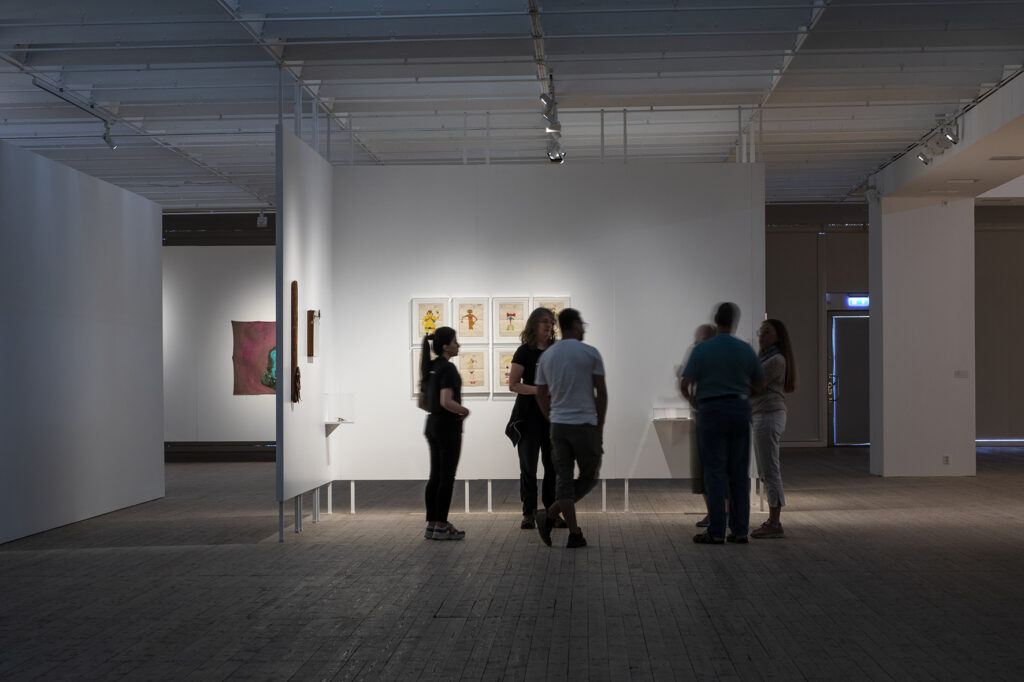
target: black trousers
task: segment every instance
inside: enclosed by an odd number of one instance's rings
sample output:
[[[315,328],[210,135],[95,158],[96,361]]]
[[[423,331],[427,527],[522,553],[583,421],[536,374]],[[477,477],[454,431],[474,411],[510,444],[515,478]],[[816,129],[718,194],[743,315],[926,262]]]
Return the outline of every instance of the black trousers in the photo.
[[[545,419],[538,423],[523,423],[522,436],[517,446],[520,465],[520,494],[523,505],[523,514],[532,516],[537,508],[538,498],[537,472],[538,466],[538,452],[544,468],[544,473],[541,492],[544,509],[550,507],[555,501],[556,476],[551,457],[550,425]]]
[[[429,415],[426,422],[425,435],[429,445],[430,455],[430,474],[425,491],[426,521],[431,522],[447,522],[453,491],[456,472],[460,456],[462,436],[462,426],[461,419],[435,415]]]

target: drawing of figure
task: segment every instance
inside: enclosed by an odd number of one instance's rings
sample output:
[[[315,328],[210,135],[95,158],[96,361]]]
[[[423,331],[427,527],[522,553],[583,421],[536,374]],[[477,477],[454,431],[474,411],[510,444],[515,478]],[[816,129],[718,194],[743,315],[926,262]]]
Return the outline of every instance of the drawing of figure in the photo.
[[[422,320],[422,324],[424,332],[424,336],[435,333],[436,329],[436,324],[439,319],[439,315],[435,313],[432,309],[428,309]]]
[[[465,319],[468,325],[468,329],[471,331],[473,330],[476,322],[479,318],[473,314],[472,308],[467,310],[467,314],[463,315],[461,319]]]
[[[514,323],[517,316],[516,312],[512,311],[506,311],[507,324],[506,331],[515,331],[515,327]]]

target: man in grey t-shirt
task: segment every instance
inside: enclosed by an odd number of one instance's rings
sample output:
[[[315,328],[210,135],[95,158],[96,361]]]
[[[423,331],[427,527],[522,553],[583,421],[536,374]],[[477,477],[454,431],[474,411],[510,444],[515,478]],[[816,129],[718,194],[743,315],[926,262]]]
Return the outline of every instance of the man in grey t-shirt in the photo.
[[[551,520],[561,512],[570,530],[567,548],[584,547],[586,543],[576,519],[575,504],[596,485],[601,464],[603,433],[608,397],[601,354],[593,347],[583,343],[585,324],[577,310],[567,307],[558,316],[563,338],[545,351],[538,364],[535,379],[538,403],[551,424],[552,459],[556,473],[556,502],[537,515],[537,527],[543,541],[550,547]],[[574,465],[579,467],[579,478],[573,481]]]

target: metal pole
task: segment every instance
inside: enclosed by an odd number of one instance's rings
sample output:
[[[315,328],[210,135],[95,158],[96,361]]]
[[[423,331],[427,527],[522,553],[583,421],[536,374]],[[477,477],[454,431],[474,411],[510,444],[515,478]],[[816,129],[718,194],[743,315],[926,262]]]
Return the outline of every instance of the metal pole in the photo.
[[[319,523],[320,501],[320,488],[318,487],[313,490],[313,507],[312,522],[315,524]]]
[[[624,164],[628,163],[628,149],[627,126],[627,109],[623,109],[623,162]]]
[[[330,164],[331,160],[331,151],[332,131],[333,115],[329,112],[325,112],[326,126],[326,159]]]
[[[488,513],[493,513],[492,502],[492,480],[488,479],[487,484],[487,509]]]
[[[465,513],[470,513],[469,492],[469,481],[467,480],[463,483],[465,483],[465,496],[464,494],[465,502]]]
[[[314,97],[311,101],[311,119],[312,123],[311,146],[320,154],[319,141],[319,109],[317,100]]]
[[[356,512],[355,499],[356,485],[354,480],[350,480],[350,514],[355,514]]]
[[[629,512],[629,478],[624,479],[624,511]]]
[[[607,512],[607,480],[602,479],[601,483],[602,491],[602,512]]]
[[[327,484],[327,513],[332,516],[333,513],[333,481]]]
[[[283,68],[279,67],[278,97],[278,125],[283,131],[283,111],[284,107],[283,98],[284,97],[283,92],[284,87],[283,80],[284,75]]]
[[[737,111],[738,116],[737,121],[738,126],[737,131],[736,163],[741,163],[741,152],[743,131],[742,118],[742,108],[738,106]]]
[[[294,533],[301,533],[301,516],[302,512],[301,507],[301,495],[297,495],[294,499]]]

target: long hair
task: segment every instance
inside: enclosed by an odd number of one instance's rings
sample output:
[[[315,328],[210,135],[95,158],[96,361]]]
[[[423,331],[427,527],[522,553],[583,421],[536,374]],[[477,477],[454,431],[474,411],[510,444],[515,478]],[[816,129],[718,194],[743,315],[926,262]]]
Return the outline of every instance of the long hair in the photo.
[[[786,370],[784,382],[784,393],[791,393],[796,390],[797,382],[797,377],[796,368],[792,346],[788,332],[784,324],[778,319],[769,318],[764,321],[771,325],[776,333],[778,350],[785,360],[786,366]]]
[[[521,342],[527,345],[531,348],[536,348],[540,339],[538,335],[538,327],[541,320],[546,316],[551,318],[552,322],[552,329],[550,337],[546,340],[549,347],[555,341],[554,330],[555,317],[554,312],[547,308],[539,307],[532,311],[528,318],[520,335]]]
[[[450,344],[456,335],[456,331],[450,327],[443,326],[437,328],[434,333],[424,336],[421,346],[421,360],[420,364],[421,380],[421,392],[425,389],[427,378],[435,361],[431,359],[431,349],[433,349],[434,354],[439,356],[442,354],[444,346]]]

